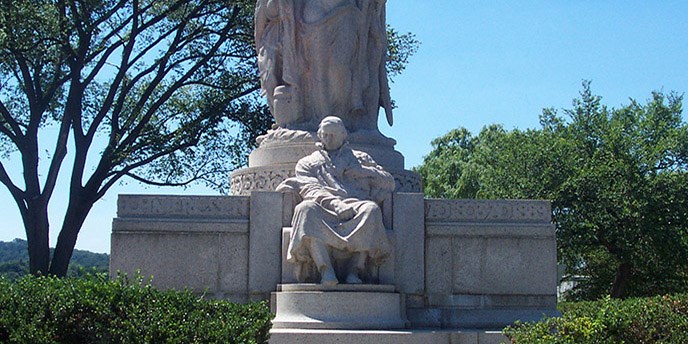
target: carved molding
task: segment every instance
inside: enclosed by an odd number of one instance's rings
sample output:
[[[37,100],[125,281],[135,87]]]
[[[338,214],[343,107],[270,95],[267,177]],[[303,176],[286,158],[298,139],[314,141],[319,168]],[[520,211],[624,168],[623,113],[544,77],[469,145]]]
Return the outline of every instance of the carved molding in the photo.
[[[118,218],[192,218],[215,219],[247,219],[249,215],[249,197],[211,196],[188,196],[166,195],[120,195],[118,201]]]
[[[485,222],[534,223],[551,223],[551,207],[549,201],[529,200],[443,200],[433,199],[425,201],[425,217],[427,222]]]

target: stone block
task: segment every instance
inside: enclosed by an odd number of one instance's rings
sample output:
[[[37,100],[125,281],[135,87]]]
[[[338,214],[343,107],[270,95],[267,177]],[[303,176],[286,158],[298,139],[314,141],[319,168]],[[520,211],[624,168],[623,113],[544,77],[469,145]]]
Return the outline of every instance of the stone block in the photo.
[[[452,242],[451,238],[445,237],[433,237],[427,236],[425,240],[425,250],[426,254],[425,263],[425,289],[427,294],[444,294],[448,295],[452,293],[452,268],[453,264],[452,249]]]
[[[248,236],[249,197],[202,196],[124,195],[120,195],[118,202],[118,216],[113,222],[110,271],[114,276],[118,271],[132,275],[139,271],[144,276],[153,276],[151,284],[162,289],[190,289],[198,293],[208,293],[210,297],[224,298],[239,302],[247,302],[248,266],[249,249]]]
[[[249,239],[246,233],[239,235],[226,235],[224,234],[219,236],[219,268],[220,290],[227,295],[245,295],[247,291],[248,278],[250,274],[248,261],[249,245]]]
[[[517,226],[507,226],[502,228],[504,236],[500,237],[486,237],[458,234],[452,238],[454,259],[453,272],[453,292],[463,294],[508,294],[531,295],[547,295],[556,293],[556,244],[553,235],[549,237],[533,235],[529,237],[519,232],[510,237],[512,231],[518,232],[525,227]],[[545,228],[553,233],[554,229],[552,225],[541,225],[537,227]]]
[[[422,294],[425,289],[424,279],[425,275],[425,234],[424,211],[424,201],[423,194],[415,193],[396,193],[393,197],[393,229],[395,237],[395,270],[396,282],[400,292],[410,294]]]
[[[267,299],[270,292],[274,291],[276,286],[280,282],[281,266],[281,240],[282,218],[282,194],[277,192],[252,192],[250,199],[249,244],[249,260],[248,283],[249,293],[254,297],[260,299]]]
[[[152,284],[163,289],[179,289],[188,288],[198,291],[208,290],[211,294],[218,291],[217,275],[218,261],[218,234],[197,234],[193,235],[185,234],[131,234],[113,233],[111,243],[113,252],[123,252],[111,255],[111,270],[114,274],[119,271],[131,276],[140,270],[141,275],[145,277],[152,276]],[[236,274],[246,273],[245,269]],[[203,250],[193,249],[203,246]]]

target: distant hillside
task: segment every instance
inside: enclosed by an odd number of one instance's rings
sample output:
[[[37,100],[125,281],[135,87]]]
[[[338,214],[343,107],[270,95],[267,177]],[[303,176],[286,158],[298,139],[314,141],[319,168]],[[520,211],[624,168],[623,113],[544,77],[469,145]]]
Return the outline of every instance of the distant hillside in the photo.
[[[10,278],[15,278],[24,274],[28,273],[28,260],[27,241],[20,239],[15,239],[10,242],[4,242],[0,241],[0,276],[4,276]],[[69,269],[68,275],[73,276],[79,275],[82,267],[88,270],[94,270],[98,272],[107,272],[109,264],[109,255],[102,253],[95,253],[83,250],[74,250]],[[51,255],[53,249],[51,247]]]

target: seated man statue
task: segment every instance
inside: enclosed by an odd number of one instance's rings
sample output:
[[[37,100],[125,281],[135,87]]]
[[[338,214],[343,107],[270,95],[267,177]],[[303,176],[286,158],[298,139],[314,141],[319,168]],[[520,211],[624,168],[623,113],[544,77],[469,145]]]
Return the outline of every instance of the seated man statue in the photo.
[[[345,283],[353,284],[362,283],[365,278],[366,267],[381,265],[391,251],[385,232],[381,210],[378,204],[394,190],[395,185],[394,178],[365,153],[348,148],[346,144],[348,133],[341,119],[332,115],[323,119],[318,128],[319,150],[299,160],[296,166],[296,176],[286,180],[278,186],[277,191],[291,191],[297,193],[302,200],[295,208],[292,223],[293,229],[287,255],[287,260],[298,265],[297,276],[299,282],[316,282],[318,277],[323,286],[333,286],[339,283],[338,273]]]

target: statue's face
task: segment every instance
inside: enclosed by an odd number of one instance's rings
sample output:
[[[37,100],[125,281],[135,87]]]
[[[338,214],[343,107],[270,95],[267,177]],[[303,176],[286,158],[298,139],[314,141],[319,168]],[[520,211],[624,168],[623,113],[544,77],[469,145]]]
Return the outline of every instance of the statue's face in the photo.
[[[318,135],[321,142],[324,148],[329,151],[339,149],[344,143],[347,137],[347,134],[344,128],[339,128],[339,126],[333,125],[329,125],[322,128],[318,131]]]

